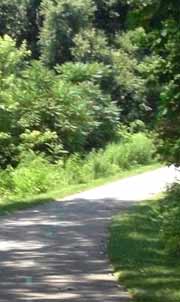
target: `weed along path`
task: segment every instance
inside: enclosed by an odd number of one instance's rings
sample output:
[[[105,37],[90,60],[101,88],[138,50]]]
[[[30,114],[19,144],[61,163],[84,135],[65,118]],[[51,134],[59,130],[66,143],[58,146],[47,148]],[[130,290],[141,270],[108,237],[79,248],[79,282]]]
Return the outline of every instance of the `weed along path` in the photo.
[[[163,190],[167,184],[173,182],[175,175],[174,167],[169,168],[161,168],[155,171],[142,174],[125,179],[82,193],[70,197],[65,200],[52,202],[26,210],[1,218],[0,225],[0,302],[15,302],[26,301],[49,302],[53,301],[76,302],[121,302],[132,301],[126,290],[118,285],[112,273],[112,269],[107,257],[106,248],[108,232],[107,231],[112,215],[127,208],[135,202],[145,199]]]

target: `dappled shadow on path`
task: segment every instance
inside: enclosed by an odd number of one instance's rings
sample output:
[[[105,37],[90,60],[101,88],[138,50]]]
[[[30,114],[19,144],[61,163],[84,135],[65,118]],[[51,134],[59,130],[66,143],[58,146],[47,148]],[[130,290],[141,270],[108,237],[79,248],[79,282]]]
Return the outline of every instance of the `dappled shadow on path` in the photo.
[[[14,214],[5,217],[1,219],[0,241],[0,302],[28,301],[49,302],[47,301],[88,302],[116,302],[120,301],[124,302],[129,301],[128,293],[116,283],[112,274],[112,270],[108,262],[106,253],[107,235],[107,229],[112,215],[119,211],[122,211],[134,203],[133,201],[123,201],[112,199],[72,199],[72,200],[60,202],[56,201]]]

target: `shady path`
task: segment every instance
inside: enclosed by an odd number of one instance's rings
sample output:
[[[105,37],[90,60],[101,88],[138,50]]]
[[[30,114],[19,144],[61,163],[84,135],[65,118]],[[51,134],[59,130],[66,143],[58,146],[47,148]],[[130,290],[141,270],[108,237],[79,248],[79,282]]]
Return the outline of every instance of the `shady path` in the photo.
[[[115,182],[68,198],[60,202],[56,201],[52,202],[13,214],[0,219],[0,302],[30,301],[47,302],[56,301],[73,302],[122,302],[131,301],[126,290],[119,285],[113,276],[111,266],[108,261],[106,253],[106,248],[108,232],[108,226],[111,220],[112,215],[127,208],[136,202],[150,197],[155,194],[163,190],[167,184],[173,182],[175,175],[175,171],[173,167],[170,168],[162,168],[155,171],[146,173]]]

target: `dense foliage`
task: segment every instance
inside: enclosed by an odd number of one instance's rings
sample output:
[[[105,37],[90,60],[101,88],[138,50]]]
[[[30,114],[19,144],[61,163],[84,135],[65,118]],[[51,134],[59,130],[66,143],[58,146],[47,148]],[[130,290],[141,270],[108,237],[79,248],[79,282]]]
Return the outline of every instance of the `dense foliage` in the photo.
[[[123,122],[127,123],[136,119],[141,119],[154,126],[155,121],[159,120],[158,129],[163,142],[161,152],[164,158],[171,162],[179,163],[180,159],[179,152],[179,83],[179,57],[180,25],[179,21],[180,13],[179,2],[175,0],[162,1],[147,0],[143,1],[139,0],[113,0],[109,1],[103,0],[70,1],[40,0],[2,0],[0,4],[0,36],[9,35],[19,48],[25,42],[30,53],[29,59],[39,59],[47,66],[53,68],[57,65],[70,61],[85,63],[103,63],[107,68],[102,77],[101,88],[103,92],[111,97],[112,101],[116,101],[121,112],[120,117]]]
[[[67,158],[62,158],[53,163],[52,163],[41,154],[37,155],[33,151],[26,152],[19,163],[16,168],[10,167],[7,169],[0,172],[0,195],[3,200],[2,204],[6,207],[7,200],[10,200],[12,205],[13,200],[18,200],[22,198],[30,197],[42,193],[46,193],[53,190],[66,191],[68,187],[75,186],[82,184],[87,185],[91,184],[95,180],[108,178],[114,175],[120,174],[124,171],[128,169],[136,168],[142,165],[148,165],[154,163],[154,155],[155,149],[152,138],[145,133],[137,133],[133,134],[120,130],[118,140],[116,137],[116,143],[108,144],[105,149],[95,150],[91,152],[83,158],[78,154],[71,155]],[[26,198],[24,202],[26,203]]]
[[[161,148],[161,153],[165,159],[172,163],[180,164],[180,143],[179,139],[180,119],[180,95],[179,91],[180,81],[180,54],[179,50],[180,38],[180,10],[179,1],[175,0],[161,1],[146,0],[142,6],[141,1],[135,1],[130,1],[133,8],[129,15],[129,21],[132,27],[141,25],[146,29],[147,37],[146,46],[151,57],[151,62],[148,67],[146,64],[146,73],[149,66],[151,72],[148,77],[148,81],[154,86],[156,93],[158,116],[158,131],[162,139],[163,144]]]
[[[1,169],[13,169],[20,165],[26,155],[30,151],[52,164],[78,153],[82,158],[90,151],[104,147],[117,137],[119,126],[132,127],[132,123],[138,127],[145,124],[148,129],[156,128],[158,133],[159,149],[163,159],[179,166],[180,160],[180,129],[179,107],[180,61],[179,45],[180,39],[180,10],[178,0],[163,1],[159,0],[59,0],[1,0],[0,7],[0,162]]]
[[[36,1],[13,1],[1,3],[2,23],[2,36],[0,40],[0,86],[1,90],[0,97],[0,142],[3,147],[0,151],[0,167],[5,168],[9,165],[16,166],[25,152],[29,150],[44,154],[53,163],[65,154],[86,152],[94,148],[101,148],[115,137],[119,121],[126,123],[139,119],[145,119],[149,108],[145,94],[145,83],[140,68],[140,59],[135,58],[140,49],[139,41],[143,39],[145,34],[142,28],[121,35],[119,31],[115,33],[114,42],[110,44],[110,37],[112,33],[99,26],[95,26],[97,19],[97,11],[102,9],[91,0],[74,2]],[[12,9],[16,10],[18,28],[14,28]],[[33,42],[29,33],[36,31]],[[32,60],[37,57],[39,52],[39,60]],[[29,12],[31,12],[31,17],[29,20]],[[115,10],[116,5],[112,3]],[[36,30],[33,28],[36,23]]]
[[[146,49],[147,56],[142,65],[142,70],[146,78],[146,87],[148,90],[148,98],[150,105],[155,99],[156,120],[155,126],[158,133],[159,146],[159,150],[163,159],[170,163],[174,164],[179,167],[180,163],[180,76],[180,54],[179,50],[180,40],[180,10],[179,1],[175,0],[162,1],[147,0],[142,2],[137,0],[130,1],[131,9],[129,12],[128,19],[129,24],[133,29],[137,26],[143,26],[146,32],[146,40],[144,45]],[[162,204],[162,235],[164,241],[164,245],[170,254],[179,254],[180,250],[180,227],[179,223],[180,205],[180,186],[178,182],[170,191]]]
[[[104,93],[100,88],[101,74],[98,70],[102,67],[97,64],[81,64],[73,65],[70,63],[56,68],[56,73],[52,70],[48,70],[42,63],[35,61],[29,64],[26,61],[29,54],[24,45],[17,49],[13,40],[6,35],[0,42],[0,48],[1,58],[0,62],[1,80],[1,94],[0,92],[1,104],[0,110],[1,118],[1,130],[0,137],[1,145],[5,146],[0,150],[0,165],[4,166],[18,162],[18,158],[22,152],[30,149],[34,151],[42,152],[50,156],[53,161],[65,151],[69,153],[78,152],[96,147],[101,147],[107,142],[112,140],[118,121],[118,109],[115,103],[112,102],[110,95]],[[93,80],[98,76],[98,80]]]

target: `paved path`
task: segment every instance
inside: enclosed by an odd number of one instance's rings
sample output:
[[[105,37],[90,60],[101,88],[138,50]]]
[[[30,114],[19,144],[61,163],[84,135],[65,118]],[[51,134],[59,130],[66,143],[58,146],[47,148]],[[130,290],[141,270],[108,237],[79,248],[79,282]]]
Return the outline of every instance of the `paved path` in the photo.
[[[107,228],[113,214],[119,211],[122,211],[137,201],[147,198],[152,195],[161,191],[167,183],[171,183],[174,179],[175,173],[173,168],[164,168],[154,171],[132,177],[76,195],[61,202],[54,202],[43,205],[2,218],[0,224],[0,302],[28,301],[49,302],[53,301],[76,302],[126,302],[130,300],[126,291],[118,285],[112,274],[112,270],[105,253],[107,238]]]

